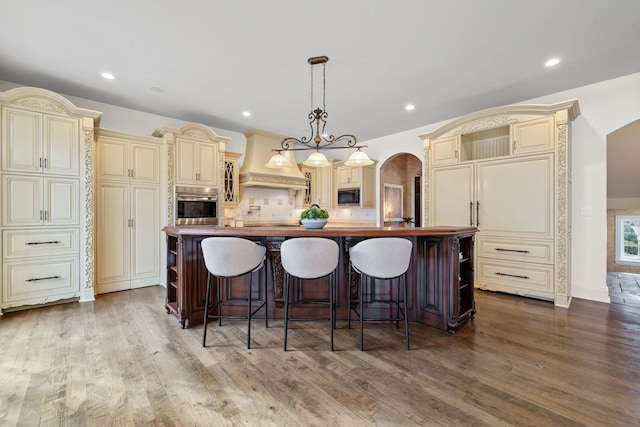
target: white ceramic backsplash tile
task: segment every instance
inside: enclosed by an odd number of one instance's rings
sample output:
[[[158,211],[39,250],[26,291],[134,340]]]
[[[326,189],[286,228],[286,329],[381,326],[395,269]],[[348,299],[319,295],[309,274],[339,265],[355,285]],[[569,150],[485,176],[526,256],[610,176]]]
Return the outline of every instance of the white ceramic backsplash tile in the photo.
[[[285,189],[276,189],[256,187],[251,187],[244,190],[238,208],[226,209],[225,214],[225,219],[231,219],[242,220],[245,225],[258,222],[268,223],[277,222],[290,222],[295,223],[303,209],[295,208],[294,204],[289,202],[289,191]],[[375,223],[375,209],[347,208],[328,209],[331,219],[342,222],[353,222],[355,226],[358,222]]]

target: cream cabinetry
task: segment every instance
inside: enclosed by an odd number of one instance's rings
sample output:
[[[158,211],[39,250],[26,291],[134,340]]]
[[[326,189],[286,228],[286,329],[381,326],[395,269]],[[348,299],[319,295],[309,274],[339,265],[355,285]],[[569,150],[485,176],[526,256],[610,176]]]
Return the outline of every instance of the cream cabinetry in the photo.
[[[162,210],[160,204],[160,151],[162,139],[147,137],[100,129],[97,135],[97,171],[96,206],[96,256],[97,260],[96,281],[96,293],[110,292],[152,285],[160,283],[161,244]]]
[[[167,167],[166,182],[168,206],[166,224],[173,224],[175,220],[174,192],[176,185],[193,185],[217,189],[219,196],[217,207],[217,218],[218,224],[224,224],[224,212],[225,204],[223,198],[224,193],[225,153],[226,144],[231,138],[219,136],[209,128],[197,123],[188,123],[179,128],[161,127],[153,132],[153,136],[162,138],[166,146],[167,159]]]
[[[338,188],[347,188],[360,186],[362,182],[363,167],[353,167],[341,165],[335,168],[336,186]]]
[[[425,156],[424,210],[425,224],[433,226],[476,226],[478,230],[476,241],[476,287],[552,300],[558,305],[567,306],[571,301],[569,240],[570,232],[570,123],[579,113],[577,100],[547,106],[535,105],[513,106],[486,110],[463,117],[429,134],[420,135],[425,145]]]
[[[333,163],[334,186],[332,191],[334,206],[338,207],[338,190],[343,189],[360,189],[360,203],[359,207],[364,208],[375,208],[376,198],[376,163],[366,166],[346,166],[343,161]]]
[[[93,299],[93,235],[88,228],[93,216],[92,170],[86,166],[92,164],[92,148],[94,124],[100,117],[100,113],[75,107],[66,99],[54,93],[42,89],[23,87],[0,93],[1,120],[0,124],[1,146],[1,193],[2,206],[1,213],[2,243],[1,310],[6,311],[59,302]]]
[[[217,144],[208,142],[202,142],[187,138],[177,138],[176,143],[177,172],[176,179],[177,184],[198,185],[213,187],[218,186],[218,149]]]
[[[236,207],[239,202],[239,157],[243,154],[239,153],[235,153],[226,151],[224,154],[224,186],[223,190],[225,207]]]
[[[299,164],[300,170],[307,180],[307,187],[305,191],[298,192],[298,196],[296,200],[296,206],[300,208],[304,208],[308,207],[312,204],[316,204],[325,210],[333,207],[333,169],[330,167],[311,167],[303,164]]]
[[[57,174],[79,176],[79,124],[77,119],[8,107],[3,107],[2,116],[3,139],[2,160],[2,170],[8,172]]]
[[[79,181],[75,179],[68,179],[56,177],[45,177],[30,175],[3,174],[2,178],[3,200],[2,212],[3,226],[46,226],[79,225]]]

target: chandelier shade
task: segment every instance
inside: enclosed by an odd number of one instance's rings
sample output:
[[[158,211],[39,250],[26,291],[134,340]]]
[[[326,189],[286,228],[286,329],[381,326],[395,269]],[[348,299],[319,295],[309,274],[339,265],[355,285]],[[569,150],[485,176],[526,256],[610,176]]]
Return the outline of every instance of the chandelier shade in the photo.
[[[297,139],[291,137],[281,140],[281,149],[273,149],[276,153],[265,166],[273,168],[285,167],[289,162],[283,162],[279,155],[286,160],[286,156],[281,155],[283,151],[301,151],[310,150],[315,151],[302,163],[309,166],[321,167],[332,165],[320,150],[341,149],[357,149],[344,164],[351,166],[365,166],[373,163],[361,149],[367,146],[357,145],[357,138],[351,134],[345,134],[338,136],[326,133],[325,129],[328,116],[326,109],[326,64],[329,60],[327,56],[311,57],[306,61],[310,64],[311,74],[311,111],[308,115],[311,134]],[[313,92],[313,85],[314,65],[323,65],[323,105],[314,109]]]

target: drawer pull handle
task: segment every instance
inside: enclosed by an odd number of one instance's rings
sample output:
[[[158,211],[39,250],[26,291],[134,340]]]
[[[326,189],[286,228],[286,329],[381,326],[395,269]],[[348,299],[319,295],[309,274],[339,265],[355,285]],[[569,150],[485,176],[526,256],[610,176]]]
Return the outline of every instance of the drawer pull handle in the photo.
[[[494,274],[501,276],[515,277],[516,278],[527,279],[528,281],[529,277],[528,276],[518,275],[509,274],[505,273],[497,272]]]
[[[41,242],[28,242],[24,244],[27,245],[32,245],[49,244],[59,244],[62,242],[60,241],[43,241]]]
[[[35,281],[53,279],[58,279],[62,277],[58,275],[54,275],[56,276],[52,276],[39,278],[26,279],[25,281],[27,282],[31,282]]]
[[[516,252],[519,253],[530,253],[530,251],[528,250],[523,250],[509,249],[499,248],[495,248],[496,251]]]

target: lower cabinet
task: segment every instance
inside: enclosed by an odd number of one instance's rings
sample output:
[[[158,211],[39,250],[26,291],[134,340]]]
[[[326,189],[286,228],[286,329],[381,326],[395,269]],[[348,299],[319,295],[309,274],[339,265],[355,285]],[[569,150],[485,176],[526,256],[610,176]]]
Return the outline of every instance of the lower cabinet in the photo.
[[[461,324],[474,316],[476,312],[474,296],[474,234],[468,234],[446,239],[438,238],[419,238],[417,247],[419,264],[416,268],[419,282],[425,284],[417,287],[418,321],[448,332],[455,332]]]
[[[36,304],[45,304],[56,301],[68,299],[78,299],[80,295],[79,282],[78,256],[79,252],[79,231],[76,227],[67,229],[5,229],[2,234],[3,246],[2,278],[3,290],[2,300],[4,309]]]

